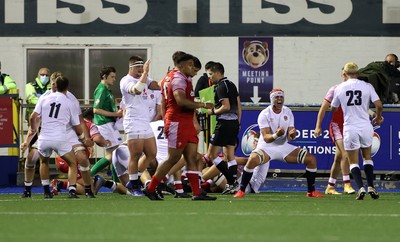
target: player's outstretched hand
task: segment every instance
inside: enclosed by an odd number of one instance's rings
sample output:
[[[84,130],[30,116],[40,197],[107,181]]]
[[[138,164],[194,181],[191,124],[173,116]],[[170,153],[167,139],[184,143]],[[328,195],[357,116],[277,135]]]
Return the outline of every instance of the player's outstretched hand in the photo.
[[[150,65],[151,61],[151,59],[149,59],[144,63],[143,67],[143,71],[147,73],[149,72]]]

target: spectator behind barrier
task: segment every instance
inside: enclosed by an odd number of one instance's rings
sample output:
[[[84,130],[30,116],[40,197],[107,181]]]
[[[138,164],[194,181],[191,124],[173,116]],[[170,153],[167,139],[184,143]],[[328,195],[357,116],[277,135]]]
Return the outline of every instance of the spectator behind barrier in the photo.
[[[383,103],[388,104],[395,103],[399,103],[400,89],[400,72],[398,69],[400,65],[398,58],[395,54],[389,54],[385,57],[385,61],[378,61],[369,63],[366,67],[359,69],[359,79],[370,83],[374,88]]]

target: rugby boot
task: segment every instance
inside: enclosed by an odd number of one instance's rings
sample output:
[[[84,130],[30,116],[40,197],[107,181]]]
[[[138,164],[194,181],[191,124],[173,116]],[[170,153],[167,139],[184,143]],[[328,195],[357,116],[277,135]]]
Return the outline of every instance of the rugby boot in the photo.
[[[163,200],[163,198],[156,192],[150,192],[147,187],[142,190],[143,194],[147,196],[150,200]]]
[[[325,191],[325,194],[334,195],[341,195],[341,193],[337,192],[334,187],[327,187]]]
[[[245,192],[241,190],[238,190],[234,196],[232,197],[237,198],[243,198],[245,196]]]
[[[23,194],[22,193],[20,197],[23,198],[31,198],[31,192],[29,191],[24,191]]]
[[[211,197],[206,194],[202,193],[199,195],[193,195],[192,198],[193,201],[204,201],[208,200],[209,201],[213,201],[217,199],[217,197]]]
[[[363,200],[366,194],[365,188],[363,187],[361,187],[358,191],[356,198],[356,200]]]
[[[357,192],[353,189],[353,188],[350,183],[346,183],[345,185],[344,183],[344,193],[347,194],[353,194]]]
[[[371,198],[376,199],[377,199],[379,198],[379,194],[373,187],[369,186],[368,189],[368,193],[370,194]]]
[[[315,197],[319,198],[324,197],[324,195],[319,193],[318,192],[314,190],[315,191],[309,192],[307,192],[306,196],[309,197]]]

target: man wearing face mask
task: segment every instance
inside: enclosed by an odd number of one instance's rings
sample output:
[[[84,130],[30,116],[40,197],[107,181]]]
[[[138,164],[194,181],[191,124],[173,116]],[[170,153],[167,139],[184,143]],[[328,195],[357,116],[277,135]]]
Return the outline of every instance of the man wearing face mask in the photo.
[[[49,78],[50,74],[50,70],[46,67],[42,67],[39,71],[37,76],[34,81],[27,83],[25,87],[26,100],[27,104],[29,104],[36,105],[38,101],[40,96],[46,92],[46,91],[51,89],[50,79]],[[30,120],[29,119],[31,112],[32,114],[33,108],[27,108],[26,113],[26,120]]]

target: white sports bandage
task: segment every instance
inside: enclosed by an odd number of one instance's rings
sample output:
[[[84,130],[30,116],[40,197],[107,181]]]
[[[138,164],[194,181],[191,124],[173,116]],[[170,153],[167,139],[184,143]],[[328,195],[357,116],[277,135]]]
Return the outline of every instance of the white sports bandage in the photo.
[[[133,63],[131,63],[129,64],[129,68],[137,66],[143,66],[144,64],[144,62],[142,61],[137,61]]]
[[[30,164],[27,162],[25,162],[25,168],[28,169],[35,169],[35,163],[31,164]]]
[[[216,183],[214,184],[218,186],[224,181],[225,177],[221,172],[219,175],[213,178],[213,182]]]
[[[143,83],[139,81],[140,82],[138,82],[134,85],[131,86],[129,90],[130,93],[135,93],[135,89],[136,90],[141,93],[146,88],[147,84],[145,83]]]
[[[302,164],[304,164],[304,161],[306,157],[307,151],[304,149],[300,149],[300,150],[297,156],[297,163]]]
[[[252,153],[256,154],[259,158],[260,159],[260,163],[258,164],[263,164],[265,161],[264,152],[261,150],[257,148],[255,149],[250,153]]]
[[[89,171],[90,170],[90,166],[85,167],[83,166],[79,166],[79,170],[82,171]]]
[[[80,145],[76,147],[73,147],[73,150],[75,154],[80,151],[86,151],[86,148],[83,146]]]
[[[272,92],[270,95],[270,102],[273,102],[274,98],[279,96],[284,97],[284,92],[282,91],[274,91],[276,92]]]
[[[82,132],[79,136],[78,138],[81,140],[83,140],[85,137],[84,133]]]
[[[364,160],[363,163],[364,167],[366,165],[370,165],[374,166],[374,162],[371,160]]]
[[[368,108],[368,113],[372,118],[374,116],[375,112],[373,110],[369,109]]]

